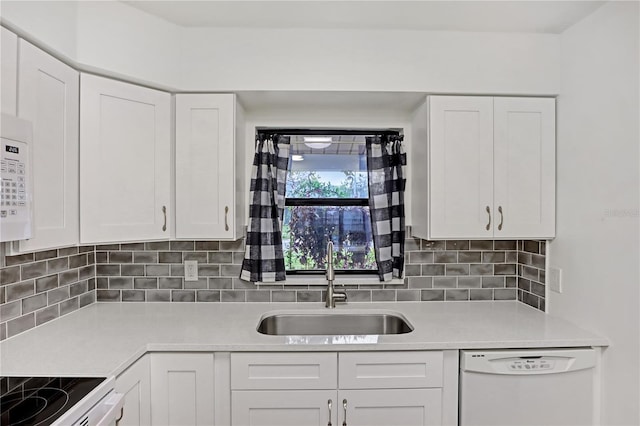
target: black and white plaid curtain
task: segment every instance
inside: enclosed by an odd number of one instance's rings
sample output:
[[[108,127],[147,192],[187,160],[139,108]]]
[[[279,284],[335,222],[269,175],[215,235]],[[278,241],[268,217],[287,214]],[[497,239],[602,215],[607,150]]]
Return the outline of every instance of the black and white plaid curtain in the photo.
[[[259,134],[257,139],[250,188],[250,197],[251,201],[245,251],[240,278],[245,281],[258,282],[269,282],[282,281],[286,279],[285,266],[282,242],[282,221],[284,209],[286,180],[289,156],[289,137]]]
[[[369,187],[369,203],[372,225],[375,253],[379,276],[381,281],[387,281],[393,278],[402,278],[404,267],[404,250],[405,228],[404,195],[406,180],[404,176],[404,166],[406,166],[406,156],[402,144],[403,136],[386,136],[366,137],[367,164]]]

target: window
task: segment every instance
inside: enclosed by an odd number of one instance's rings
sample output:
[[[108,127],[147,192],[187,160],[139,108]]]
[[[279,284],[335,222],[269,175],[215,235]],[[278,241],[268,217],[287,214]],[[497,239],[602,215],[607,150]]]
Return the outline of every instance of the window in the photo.
[[[365,143],[364,136],[349,136],[291,136],[290,160],[287,178],[285,206],[283,221],[283,246],[287,273],[310,273],[324,271],[326,267],[326,246],[330,238],[334,245],[334,268],[344,273],[373,273],[377,272],[368,202],[368,185]]]

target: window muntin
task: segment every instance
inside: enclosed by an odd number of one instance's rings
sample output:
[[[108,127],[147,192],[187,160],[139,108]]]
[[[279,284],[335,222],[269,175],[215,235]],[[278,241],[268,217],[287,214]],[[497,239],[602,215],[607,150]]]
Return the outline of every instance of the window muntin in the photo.
[[[283,246],[287,273],[321,272],[326,269],[326,246],[329,237],[334,244],[334,266],[337,271],[346,272],[374,273],[377,269],[373,247],[373,241],[368,203],[368,184],[364,138],[355,136],[341,137],[334,136],[330,146],[322,148],[315,148],[305,143],[302,136],[292,136],[283,225]]]

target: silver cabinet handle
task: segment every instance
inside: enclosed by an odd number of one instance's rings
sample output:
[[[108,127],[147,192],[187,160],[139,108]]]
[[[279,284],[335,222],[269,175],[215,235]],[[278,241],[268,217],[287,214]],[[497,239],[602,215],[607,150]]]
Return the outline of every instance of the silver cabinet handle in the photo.
[[[343,402],[344,415],[344,419],[342,425],[343,426],[347,426],[347,399],[343,399],[342,404]]]
[[[332,401],[330,398],[328,401],[328,406],[329,418],[328,425],[326,426],[332,426],[332,420],[331,422],[332,416]]]
[[[498,230],[501,231],[503,226],[503,211],[501,206],[498,207],[498,211],[500,214],[500,222],[498,226]]]
[[[118,426],[120,422],[123,418],[124,414],[124,407],[121,407],[120,414],[119,418],[115,420],[115,426]]]
[[[491,216],[490,207],[488,206],[486,206],[486,211],[488,214],[489,220],[486,226],[486,230],[490,230],[491,222]]]
[[[227,231],[229,230],[228,219],[228,215],[229,207],[227,206],[225,206],[225,231]]]
[[[162,229],[163,232],[165,232],[167,228],[167,219],[166,210],[166,206],[162,206],[162,210],[164,217],[164,223]]]

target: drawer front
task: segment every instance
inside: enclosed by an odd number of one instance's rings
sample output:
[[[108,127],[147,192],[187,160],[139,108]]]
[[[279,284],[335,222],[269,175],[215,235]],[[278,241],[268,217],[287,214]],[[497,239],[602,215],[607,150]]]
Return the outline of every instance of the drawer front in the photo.
[[[339,354],[339,389],[403,388],[437,388],[442,387],[443,379],[443,353],[439,351],[420,351],[418,352],[352,352]]]
[[[335,389],[337,385],[337,353],[231,353],[231,386],[232,390],[271,389]]]

